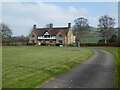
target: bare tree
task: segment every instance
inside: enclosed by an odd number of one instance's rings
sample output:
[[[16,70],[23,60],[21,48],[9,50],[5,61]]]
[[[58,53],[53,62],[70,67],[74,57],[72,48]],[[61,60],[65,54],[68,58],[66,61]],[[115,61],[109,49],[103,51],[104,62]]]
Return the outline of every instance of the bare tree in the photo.
[[[9,29],[9,25],[8,27],[7,25],[2,23],[1,25],[0,23],[0,33],[1,33],[0,37],[5,38],[11,37],[12,36],[12,32],[10,28]]]
[[[111,38],[111,36],[115,34],[114,29],[115,23],[115,19],[114,19],[111,17],[107,15],[103,15],[105,16],[101,16],[99,19],[98,29],[99,28],[100,29],[100,33],[103,38],[105,41],[106,44],[107,42],[107,40]]]
[[[79,47],[80,45],[80,44],[87,35],[89,31],[89,27],[90,29],[89,25],[88,20],[83,17],[79,17],[81,18],[77,18],[74,22],[75,22],[75,26],[74,24],[73,29],[75,32],[76,40],[78,44]]]

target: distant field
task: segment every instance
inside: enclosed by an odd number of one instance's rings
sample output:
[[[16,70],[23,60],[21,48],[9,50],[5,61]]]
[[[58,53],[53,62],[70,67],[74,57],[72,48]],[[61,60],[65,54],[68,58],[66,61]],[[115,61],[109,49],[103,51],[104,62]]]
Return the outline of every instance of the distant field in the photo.
[[[79,64],[88,58],[92,55],[93,55],[93,52],[86,48],[68,47],[51,47],[27,46],[3,46],[2,53],[3,61],[3,73],[2,71],[3,77],[2,76],[3,82],[3,88],[21,88],[19,87],[26,88],[33,88],[38,86],[44,82],[58,74],[70,69],[71,68],[76,65]]]
[[[86,38],[84,42],[85,43],[98,43],[99,40],[101,40],[101,37],[93,37],[89,38]]]

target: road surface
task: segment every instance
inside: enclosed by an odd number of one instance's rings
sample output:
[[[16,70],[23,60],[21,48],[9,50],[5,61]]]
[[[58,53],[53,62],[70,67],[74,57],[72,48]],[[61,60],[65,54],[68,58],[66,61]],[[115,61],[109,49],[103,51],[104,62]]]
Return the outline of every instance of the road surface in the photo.
[[[37,88],[113,88],[114,71],[114,65],[113,58],[111,54],[103,50],[97,49],[91,49],[93,50],[95,54],[90,58],[81,64],[68,71],[67,71],[64,73],[57,76],[53,79],[52,79],[40,86]]]

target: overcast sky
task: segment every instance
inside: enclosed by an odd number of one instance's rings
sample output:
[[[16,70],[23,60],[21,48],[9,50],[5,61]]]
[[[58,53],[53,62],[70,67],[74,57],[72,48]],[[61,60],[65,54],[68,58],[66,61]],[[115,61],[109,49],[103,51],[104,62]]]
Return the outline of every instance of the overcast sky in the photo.
[[[98,23],[98,21],[99,17],[104,15],[106,14],[116,19],[116,26],[118,26],[118,3],[112,2],[102,2],[104,3],[96,2],[74,2],[76,3],[70,2],[3,2],[2,5],[2,19],[3,23],[7,24],[12,30],[14,36],[21,35],[28,35],[33,24],[36,24],[38,28],[39,27],[43,27],[48,23],[53,23],[54,26],[67,26],[68,21],[69,22],[73,24],[71,25],[74,25],[74,20],[82,16],[88,19],[90,25],[96,27],[97,27]]]

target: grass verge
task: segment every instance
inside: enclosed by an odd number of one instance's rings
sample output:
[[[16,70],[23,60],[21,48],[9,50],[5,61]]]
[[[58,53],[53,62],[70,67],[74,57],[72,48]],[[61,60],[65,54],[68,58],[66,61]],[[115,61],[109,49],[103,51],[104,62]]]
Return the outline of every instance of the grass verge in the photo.
[[[51,47],[27,46],[3,46],[2,49],[2,55],[3,59],[2,64],[3,64],[2,69],[3,69],[2,73],[3,77],[2,76],[3,84],[2,82],[3,88],[34,88],[38,86],[53,77],[54,77],[59,74],[62,73],[67,70],[71,69],[72,67],[81,63],[88,58],[93,55],[93,52],[87,48],[69,47]]]

